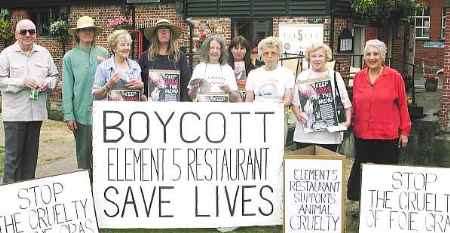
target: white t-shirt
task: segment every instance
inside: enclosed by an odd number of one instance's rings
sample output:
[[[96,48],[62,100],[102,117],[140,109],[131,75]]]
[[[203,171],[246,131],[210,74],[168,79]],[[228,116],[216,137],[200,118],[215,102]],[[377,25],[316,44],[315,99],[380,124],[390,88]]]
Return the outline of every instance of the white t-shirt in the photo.
[[[218,64],[204,63],[202,62],[195,66],[191,79],[191,81],[197,79],[203,79],[207,81],[207,84],[203,85],[200,89],[199,93],[220,93],[224,91],[220,88],[225,84],[228,85],[231,91],[237,91],[238,89],[235,78],[234,70],[227,64],[222,65]],[[192,88],[191,83],[189,83],[188,88],[190,89]]]
[[[297,121],[295,130],[294,132],[293,141],[298,142],[304,143],[325,144],[339,144],[343,141],[343,136],[342,132],[330,132],[326,130],[322,131],[313,132],[305,133],[303,129],[303,124]],[[334,71],[329,70],[325,72],[315,72],[310,69],[300,73],[297,78],[297,82],[305,81],[309,80],[323,77],[328,76],[331,80],[332,90],[334,94],[335,92]],[[345,109],[350,108],[352,105],[350,100],[348,96],[347,90],[344,82],[340,74],[336,71],[336,82],[338,86],[339,90],[340,97]],[[300,102],[298,94],[298,87],[299,86],[295,85],[292,104],[296,106],[300,106]]]
[[[261,67],[253,70],[249,73],[246,84],[246,89],[245,87],[247,93],[252,92],[254,93],[256,102],[267,102],[280,103],[283,101],[283,97],[288,89],[293,89],[295,82],[295,78],[291,71],[279,65],[278,65],[276,69],[269,71],[265,70],[264,67]]]

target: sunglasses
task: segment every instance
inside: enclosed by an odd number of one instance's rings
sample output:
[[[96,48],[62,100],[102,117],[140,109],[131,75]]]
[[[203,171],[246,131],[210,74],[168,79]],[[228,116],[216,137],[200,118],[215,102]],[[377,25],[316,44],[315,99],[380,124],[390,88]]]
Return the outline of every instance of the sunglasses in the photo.
[[[30,35],[34,35],[36,32],[36,30],[34,29],[23,29],[19,31],[19,34],[22,35],[26,35],[27,33],[27,31]]]

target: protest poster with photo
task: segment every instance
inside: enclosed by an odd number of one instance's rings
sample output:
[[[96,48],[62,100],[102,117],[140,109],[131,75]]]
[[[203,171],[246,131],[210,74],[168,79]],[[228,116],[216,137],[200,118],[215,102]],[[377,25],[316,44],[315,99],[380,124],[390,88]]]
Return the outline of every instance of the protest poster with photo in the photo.
[[[332,128],[338,126],[334,96],[331,81],[329,78],[322,78],[318,79],[312,79],[305,81],[297,82],[298,89],[298,93],[295,93],[299,98],[301,110],[306,114],[307,118],[306,122],[303,124],[304,132],[310,132],[326,130],[333,131]]]
[[[290,155],[285,158],[284,193],[284,232],[288,233],[309,232],[307,233],[320,232],[325,232],[342,233],[344,228],[343,194],[342,190],[343,178],[343,165],[342,158],[337,156],[330,151],[330,155],[323,156],[311,155]]]
[[[148,77],[148,89],[149,97],[152,101],[167,102],[173,102],[180,101],[180,88],[181,84],[180,77],[180,70],[168,70],[154,69],[150,69]]]
[[[120,90],[112,89],[114,90],[109,91],[108,96],[108,100],[113,101],[140,101],[141,99],[142,92],[139,90],[122,89]]]
[[[236,103],[200,103],[175,102],[170,104],[155,102],[119,102],[95,101],[93,109],[93,139],[94,177],[93,186],[98,220],[100,228],[206,228],[282,224],[282,164],[284,149],[284,113],[282,104]]]
[[[362,169],[362,182],[360,208],[360,217],[359,232],[364,233],[382,233],[391,232],[402,233],[433,232],[438,233],[450,232],[450,186],[447,184],[450,179],[450,168],[444,168],[421,167],[367,164],[363,164]]]
[[[73,173],[26,181],[0,186],[0,196],[2,200],[0,211],[0,233],[99,233],[96,219],[90,184],[89,175],[87,171],[78,171]]]

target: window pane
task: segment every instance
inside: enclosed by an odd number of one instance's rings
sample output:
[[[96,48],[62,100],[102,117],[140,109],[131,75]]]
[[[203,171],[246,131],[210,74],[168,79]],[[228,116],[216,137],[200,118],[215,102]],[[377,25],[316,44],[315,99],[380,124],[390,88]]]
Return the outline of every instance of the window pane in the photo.
[[[424,27],[430,27],[430,19],[428,18],[424,18],[423,23],[424,21]]]
[[[429,37],[429,28],[424,28],[423,31],[423,37]]]
[[[422,37],[422,30],[420,28],[416,28],[416,37]]]

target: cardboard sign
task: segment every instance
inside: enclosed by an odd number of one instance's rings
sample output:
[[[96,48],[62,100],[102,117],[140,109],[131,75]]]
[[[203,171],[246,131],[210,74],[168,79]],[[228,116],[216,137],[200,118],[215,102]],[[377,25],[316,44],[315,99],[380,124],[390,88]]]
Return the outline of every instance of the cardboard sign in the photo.
[[[369,164],[363,164],[362,169],[362,182],[360,208],[360,217],[359,232],[363,233],[367,232],[376,233],[394,232],[398,233],[421,232],[450,232],[450,188],[449,184],[450,176],[450,169],[446,168],[433,168],[383,165]]]
[[[149,83],[148,88],[149,88],[148,92],[151,100],[154,101],[166,102],[179,101],[180,99],[180,70],[168,70],[152,69],[149,70],[148,83]]]
[[[316,42],[323,42],[323,34],[324,28],[323,24],[310,24],[288,23],[279,23],[279,37],[283,44],[283,53],[298,54],[302,52],[303,54],[307,47],[309,47],[313,41]]]
[[[292,153],[296,155],[290,155],[285,158],[284,193],[284,232],[288,233],[309,232],[307,233],[320,232],[343,232],[344,220],[342,183],[343,185],[343,164],[342,160],[345,156],[340,156],[334,152],[319,147],[312,146]]]
[[[275,225],[282,223],[282,189],[283,127],[284,116],[282,104],[230,103],[187,103],[175,102],[170,104],[155,102],[115,102],[95,101],[93,112],[94,197],[99,224],[101,228],[208,228],[234,226]]]
[[[7,185],[0,186],[0,196],[2,201],[0,209],[0,233],[98,233],[98,229],[91,192],[89,176],[87,171],[80,171],[73,173],[51,177],[26,181]]]

